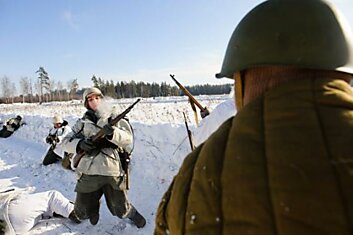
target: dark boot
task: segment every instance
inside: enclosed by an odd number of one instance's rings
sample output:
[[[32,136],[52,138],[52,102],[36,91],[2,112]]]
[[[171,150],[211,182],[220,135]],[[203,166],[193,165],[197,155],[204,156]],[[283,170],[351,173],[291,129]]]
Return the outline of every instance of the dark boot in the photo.
[[[95,214],[91,216],[90,217],[89,219],[91,224],[94,225],[96,225],[98,223],[99,217],[99,213],[98,213],[96,214]]]
[[[77,216],[74,210],[69,214],[68,218],[72,221],[77,224],[81,223],[81,222]]]
[[[53,217],[56,218],[63,218],[65,217],[61,215],[56,213],[57,212],[53,212]]]
[[[143,228],[145,226],[146,222],[145,218],[136,210],[135,209],[135,213],[130,217],[129,218],[137,227],[138,228]]]

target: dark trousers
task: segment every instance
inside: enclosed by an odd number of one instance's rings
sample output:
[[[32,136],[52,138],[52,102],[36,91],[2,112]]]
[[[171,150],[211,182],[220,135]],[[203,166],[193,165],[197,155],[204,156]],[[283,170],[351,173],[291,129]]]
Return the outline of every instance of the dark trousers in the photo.
[[[100,198],[104,195],[108,208],[112,214],[112,215],[116,216],[120,218],[128,218],[135,213],[135,209],[128,201],[127,197],[126,192],[121,190],[113,189],[111,185],[107,184],[102,187],[96,191],[88,193],[81,193],[77,192],[75,204],[75,209],[74,207],[75,212],[80,219],[85,219],[92,218],[98,215],[99,213],[100,202]]]
[[[1,131],[0,129],[0,137],[6,138],[12,135],[14,133],[9,131],[5,128],[4,127]]]
[[[43,165],[47,165],[52,164],[59,161],[60,159],[61,161],[61,157],[56,154],[52,149],[53,148],[50,148],[47,153],[43,160]]]

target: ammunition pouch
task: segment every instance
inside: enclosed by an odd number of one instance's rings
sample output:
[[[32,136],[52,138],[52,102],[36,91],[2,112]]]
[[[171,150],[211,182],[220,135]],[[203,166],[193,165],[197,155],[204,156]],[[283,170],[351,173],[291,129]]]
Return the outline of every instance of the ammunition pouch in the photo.
[[[74,154],[70,153],[65,152],[64,154],[64,158],[62,160],[62,164],[63,168],[67,169],[72,170],[71,165],[71,159],[73,155]]]
[[[122,168],[126,175],[128,173],[128,169],[130,161],[130,154],[125,151],[121,152],[119,150],[119,156]]]
[[[130,159],[130,155],[128,152],[124,151],[123,152],[119,151],[119,156],[123,172],[124,172],[122,179],[122,181],[119,187],[122,190],[129,190],[130,186],[128,185],[130,184],[129,179],[129,169]]]
[[[119,189],[123,191],[127,190],[129,189],[129,185],[128,185],[129,183],[127,174],[123,174],[125,175],[121,176],[121,180],[119,185]]]

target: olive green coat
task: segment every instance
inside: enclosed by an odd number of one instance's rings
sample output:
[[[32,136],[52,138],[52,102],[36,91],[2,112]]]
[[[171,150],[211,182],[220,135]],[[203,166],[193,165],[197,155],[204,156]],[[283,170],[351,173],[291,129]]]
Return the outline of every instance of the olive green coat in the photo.
[[[343,81],[323,78],[314,80],[306,79],[288,82],[269,91],[243,108],[234,118],[227,121],[202,145],[187,157],[162,200],[157,212],[155,234],[169,234],[173,235],[184,234],[224,234],[235,235],[239,234],[274,235],[338,235],[353,234],[353,93],[351,87]]]

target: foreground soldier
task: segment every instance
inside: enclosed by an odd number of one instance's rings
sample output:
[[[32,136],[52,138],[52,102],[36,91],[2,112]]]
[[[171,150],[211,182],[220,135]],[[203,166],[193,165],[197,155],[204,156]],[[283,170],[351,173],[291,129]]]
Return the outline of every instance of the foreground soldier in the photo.
[[[0,137],[6,138],[10,136],[21,126],[25,124],[22,119],[23,119],[21,115],[19,115],[14,118],[11,118],[7,120],[3,126],[2,130],[0,130]]]
[[[46,155],[43,160],[43,165],[47,165],[51,164],[68,157],[69,154],[63,150],[62,145],[62,141],[63,139],[71,130],[70,126],[69,126],[67,121],[63,120],[61,116],[57,115],[56,114],[53,118],[53,123],[54,127],[50,130],[48,135],[46,138],[46,143],[50,144],[51,145]]]
[[[247,14],[235,29],[228,46],[221,71],[216,77],[226,77],[235,79],[237,113],[235,117],[228,120],[203,144],[187,157],[162,200],[157,213],[155,234],[238,234],[285,235],[352,234],[353,218],[353,92],[349,84],[353,77],[353,41],[349,26],[343,20],[334,7],[321,0],[269,0],[259,5]]]
[[[58,191],[54,190],[37,193],[30,193],[28,189],[12,189],[0,192],[0,234],[12,235],[13,234],[23,234],[29,232],[41,219],[56,216],[61,216],[69,219],[76,223],[80,223],[80,222],[73,211],[74,205]]]
[[[146,222],[144,218],[133,206],[128,200],[126,186],[121,162],[119,157],[119,153],[124,151],[131,152],[133,141],[133,136],[131,128],[129,124],[126,120],[122,119],[113,127],[108,124],[109,118],[114,118],[117,114],[110,108],[104,106],[102,100],[103,96],[100,90],[96,88],[90,88],[85,90],[83,96],[84,104],[87,110],[83,118],[78,120],[71,130],[74,130],[65,137],[64,143],[66,151],[73,153],[85,151],[85,156],[83,156],[77,167],[78,179],[75,191],[77,192],[75,207],[75,211],[81,220],[89,218],[92,225],[98,224],[99,216],[100,197],[104,194],[108,208],[112,214],[121,218],[128,218],[133,221],[138,228],[144,227]],[[95,135],[99,130],[103,130],[106,137],[98,142],[93,142],[91,137]]]

